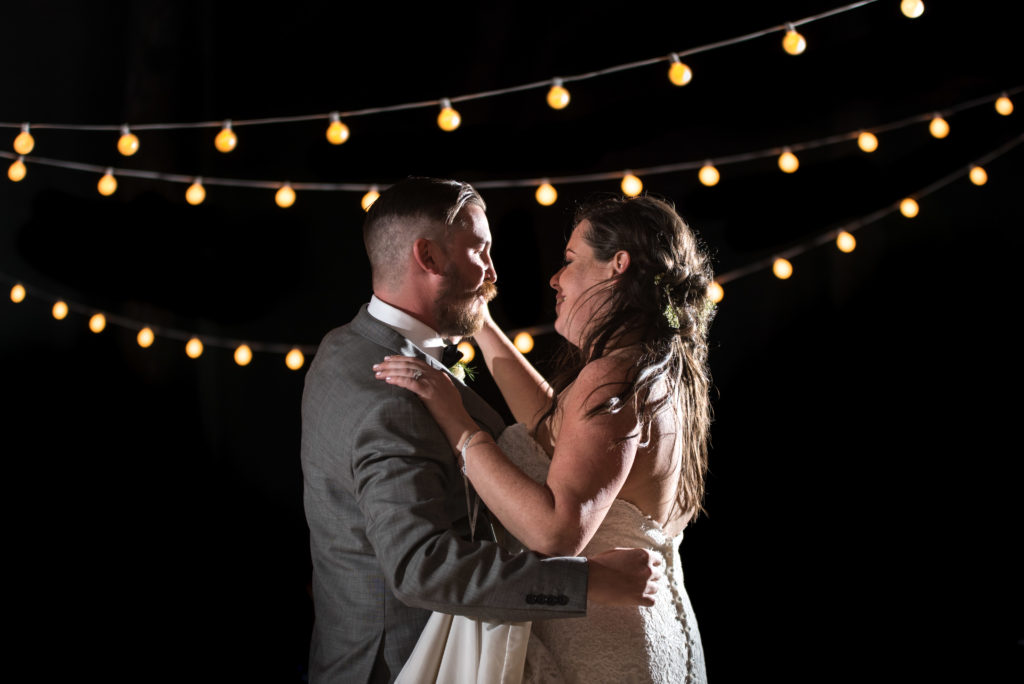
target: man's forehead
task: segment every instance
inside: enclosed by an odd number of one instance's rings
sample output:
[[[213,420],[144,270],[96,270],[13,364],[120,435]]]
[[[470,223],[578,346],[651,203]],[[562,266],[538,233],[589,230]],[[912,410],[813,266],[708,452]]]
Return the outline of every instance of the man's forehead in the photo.
[[[454,222],[456,229],[455,238],[478,240],[485,242],[490,242],[491,236],[487,219],[484,210],[475,204],[467,204],[458,214]]]

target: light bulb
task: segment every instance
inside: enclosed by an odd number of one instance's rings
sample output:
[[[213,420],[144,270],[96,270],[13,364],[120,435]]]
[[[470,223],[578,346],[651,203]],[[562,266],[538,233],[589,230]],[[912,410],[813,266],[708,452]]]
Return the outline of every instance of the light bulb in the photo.
[[[24,287],[19,283],[13,286],[10,293],[10,297],[11,301],[15,303],[19,303],[23,301],[26,295],[26,291]]]
[[[132,156],[139,150],[139,140],[129,129],[126,124],[121,127],[121,134],[117,143],[117,147],[120,154],[124,156]]]
[[[627,172],[623,178],[621,184],[621,188],[624,194],[630,197],[637,197],[642,191],[643,185],[641,180],[637,176]]]
[[[53,306],[51,312],[53,317],[57,320],[62,320],[68,315],[68,305],[63,301],[58,300]]]
[[[668,77],[673,84],[677,86],[683,86],[689,83],[692,78],[692,71],[689,66],[681,62],[677,54],[673,53],[670,57],[671,63],[668,73]]]
[[[987,172],[981,167],[976,165],[972,165],[969,173],[969,177],[972,183],[978,186],[984,185],[988,179]]]
[[[524,354],[530,353],[534,346],[534,342],[533,338],[529,333],[524,331],[517,334],[514,338],[513,343],[517,350]]]
[[[707,296],[712,302],[717,303],[721,302],[724,296],[724,291],[721,285],[717,281],[713,281],[707,288]]]
[[[223,153],[231,152],[236,146],[237,142],[237,138],[232,129],[232,125],[230,120],[225,120],[222,128],[215,138],[215,146],[217,150]]]
[[[186,344],[186,355],[193,359],[199,358],[203,352],[203,343],[196,337],[191,337]]]
[[[106,320],[104,314],[100,313],[96,313],[89,319],[89,327],[92,332],[97,334],[103,331],[106,326]]]
[[[304,365],[304,356],[300,350],[296,348],[290,350],[286,356],[285,363],[288,368],[292,370],[298,370]]]
[[[338,145],[342,144],[348,140],[350,133],[349,128],[340,121],[339,113],[335,112],[330,115],[330,123],[326,132],[326,138],[331,144]]]
[[[188,188],[185,195],[187,203],[193,206],[196,206],[200,204],[205,200],[206,194],[205,188],[202,184],[202,177],[196,179]]]
[[[464,340],[457,345],[458,349],[462,354],[462,363],[470,363],[475,357],[475,348],[472,343]]]
[[[933,137],[940,139],[945,138],[949,133],[950,129],[948,124],[940,115],[936,114],[932,119],[929,125],[929,130]]]
[[[922,0],[902,0],[900,7],[902,13],[907,17],[913,19],[921,16],[924,11],[924,4]]]
[[[295,203],[296,195],[289,183],[286,183],[275,192],[275,200],[278,206],[282,208],[289,208]]]
[[[547,103],[552,109],[559,110],[564,109],[568,104],[570,100],[570,96],[568,91],[562,84],[561,79],[555,79],[554,82],[547,95]]]
[[[836,238],[836,245],[839,250],[845,253],[852,252],[856,246],[856,240],[853,235],[843,229],[838,234]]]
[[[1009,97],[1005,95],[1003,95],[997,99],[995,103],[995,108],[998,113],[1004,116],[1010,115],[1013,111],[1013,104]]]
[[[718,171],[710,162],[706,162],[699,171],[698,176],[701,183],[706,186],[710,187],[716,185],[720,179],[720,175]]]
[[[919,212],[919,204],[912,198],[906,198],[901,201],[899,208],[902,215],[908,218],[915,218]]]
[[[373,204],[380,196],[377,186],[371,186],[370,190],[366,193],[365,193],[361,199],[361,206],[364,211],[368,211]]]
[[[252,361],[253,356],[251,348],[245,344],[240,344],[235,350],[234,355],[234,359],[237,365],[242,366],[248,365]]]
[[[774,261],[772,269],[775,276],[780,279],[788,279],[793,274],[793,268],[790,262],[784,258],[778,258]]]
[[[545,181],[537,189],[535,193],[536,201],[543,206],[551,206],[557,199],[557,191],[551,184]]]
[[[790,25],[785,34],[782,43],[784,50],[791,55],[798,55],[804,52],[806,48],[806,42],[803,36],[796,31],[795,27]]]
[[[8,170],[8,176],[11,181],[15,182],[19,182],[26,176],[27,170],[22,158],[20,155],[10,166]]]
[[[108,168],[105,173],[98,182],[97,187],[100,194],[104,196],[111,196],[117,189],[117,181],[112,173],[112,169]]]
[[[796,156],[787,148],[785,150],[778,159],[778,165],[781,170],[786,173],[794,173],[799,167],[799,162]]]
[[[148,327],[144,327],[137,333],[137,342],[140,347],[147,348],[153,344],[155,337],[153,330]]]
[[[30,153],[34,147],[34,139],[29,130],[29,123],[24,123],[19,134],[14,138],[13,149],[20,155],[25,155]]]
[[[458,128],[461,122],[461,118],[458,112],[451,106],[451,102],[447,99],[441,99],[440,104],[441,110],[437,118],[438,126],[445,131],[453,131]]]
[[[859,148],[863,151],[869,153],[874,152],[878,146],[878,139],[873,133],[865,131],[859,134],[857,141]]]

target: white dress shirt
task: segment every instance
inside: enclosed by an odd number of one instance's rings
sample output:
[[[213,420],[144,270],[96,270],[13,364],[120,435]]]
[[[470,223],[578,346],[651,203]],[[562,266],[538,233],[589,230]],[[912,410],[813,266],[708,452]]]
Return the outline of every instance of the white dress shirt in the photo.
[[[449,343],[438,333],[417,319],[378,298],[374,294],[369,302],[367,311],[372,316],[398,333],[411,342],[419,349],[436,360],[441,361],[443,349]]]

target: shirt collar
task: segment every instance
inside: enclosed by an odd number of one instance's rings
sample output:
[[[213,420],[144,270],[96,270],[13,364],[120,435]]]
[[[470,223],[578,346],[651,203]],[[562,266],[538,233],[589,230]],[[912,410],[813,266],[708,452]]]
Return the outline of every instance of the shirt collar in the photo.
[[[373,295],[368,305],[367,310],[369,314],[407,339],[423,352],[436,360],[441,361],[443,349],[447,343],[438,333],[425,324],[414,317],[387,303]]]

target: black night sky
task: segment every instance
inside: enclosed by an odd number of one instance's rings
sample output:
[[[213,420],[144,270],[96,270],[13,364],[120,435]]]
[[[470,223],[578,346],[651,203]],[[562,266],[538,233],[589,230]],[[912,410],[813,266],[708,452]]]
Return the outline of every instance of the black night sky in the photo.
[[[1024,90],[1013,93],[1015,113],[1000,117],[990,100],[1024,84],[1018,29],[1004,14],[1007,3],[926,0],[925,15],[911,21],[885,0],[799,27],[809,47],[796,58],[781,50],[782,32],[686,57],[695,79],[682,89],[668,83],[665,62],[568,84],[573,99],[564,111],[547,108],[544,88],[457,103],[464,124],[449,134],[435,126],[436,106],[345,119],[352,139],[338,147],[325,142],[326,120],[237,128],[238,149],[227,155],[213,149],[214,128],[139,132],[139,154],[120,157],[114,132],[47,130],[42,124],[176,123],[319,114],[449,98],[591,72],[726,40],[840,7],[842,1],[748,3],[510,3],[487,7],[293,2],[276,7],[237,2],[40,0],[5,6],[0,123],[38,123],[24,181],[0,183],[0,340],[7,569],[8,668],[45,682],[88,674],[106,681],[303,681],[312,608],[299,459],[300,403],[304,372],[287,370],[281,354],[260,353],[243,369],[216,343],[191,361],[176,333],[314,348],[326,331],[349,320],[370,294],[358,192],[300,192],[293,208],[279,209],[270,190],[209,185],[203,205],[186,205],[183,184],[124,177],[110,198],[96,193],[97,174],[33,163],[32,157],[211,178],[386,185],[409,175],[453,177],[484,185],[501,293],[493,312],[510,330],[551,323],[554,299],[546,281],[557,268],[575,202],[618,188],[615,180],[560,184],[553,207],[538,206],[531,187],[487,187],[488,183],[612,172],[744,155],[945,111],[952,133],[937,141],[922,123],[878,132],[879,150],[865,155],[851,140],[799,152],[800,170],[783,175],[772,157],[719,166],[721,183],[704,188],[692,170],[642,175],[646,191],[672,199],[712,252],[718,273],[731,274],[896,203],[959,170],[962,176],[921,200],[918,218],[887,215],[857,231],[853,254],[823,244],[791,258],[795,275],[783,282],[762,268],[727,283],[712,334],[715,417],[706,516],[689,530],[681,551],[713,681],[1019,681],[1024,671],[1021,450],[1015,446],[1021,364],[1014,332],[1024,217],[1024,144],[985,165],[990,181],[978,188],[965,178],[968,165],[1023,134]],[[157,342],[143,350],[118,319],[158,327]],[[542,334],[532,355],[542,369],[558,340]],[[112,323],[98,336],[85,325],[90,310],[106,311]],[[48,313],[57,297],[77,305],[61,323]],[[495,404],[501,401],[485,371],[474,383]],[[17,281],[29,291],[20,305],[5,296]]]

